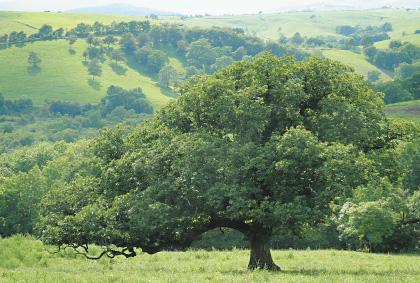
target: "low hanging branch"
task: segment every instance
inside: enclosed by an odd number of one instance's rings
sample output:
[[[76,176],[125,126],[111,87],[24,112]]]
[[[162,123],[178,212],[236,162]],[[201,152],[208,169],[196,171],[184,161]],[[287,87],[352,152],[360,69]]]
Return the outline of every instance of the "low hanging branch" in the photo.
[[[96,260],[100,259],[101,258],[105,255],[110,258],[114,258],[115,256],[122,255],[126,257],[127,258],[134,257],[137,255],[133,247],[127,248],[125,248],[121,251],[114,250],[108,247],[98,256],[97,257],[93,257],[88,255],[88,247],[87,245],[85,246],[69,246],[74,250],[76,254],[85,256],[87,259]],[[81,247],[85,250],[85,252],[81,252],[77,249]],[[128,251],[130,253],[125,253]]]

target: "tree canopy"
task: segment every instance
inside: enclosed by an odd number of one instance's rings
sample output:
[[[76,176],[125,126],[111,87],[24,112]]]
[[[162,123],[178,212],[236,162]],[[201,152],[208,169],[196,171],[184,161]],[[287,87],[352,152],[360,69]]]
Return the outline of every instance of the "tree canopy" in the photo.
[[[44,213],[38,229],[43,242],[63,247],[72,247],[87,253],[89,243],[106,247],[101,255],[131,257],[136,255],[135,247],[151,254],[173,247],[187,247],[203,233],[217,227],[228,227],[240,231],[251,244],[249,268],[281,269],[273,262],[270,252],[270,238],[274,235],[299,235],[304,226],[320,223],[331,213],[331,204],[336,198],[350,193],[353,188],[367,184],[373,179],[382,178],[394,170],[392,163],[382,162],[390,153],[399,132],[385,118],[382,108],[384,104],[380,95],[367,88],[360,77],[352,69],[334,61],[312,58],[305,62],[297,62],[291,57],[278,58],[266,53],[252,62],[238,62],[209,76],[197,76],[180,87],[181,96],[159,111],[155,117],[142,124],[130,134],[126,134],[124,128],[106,129],[90,143],[93,156],[85,173],[76,180],[53,191],[43,201]]]

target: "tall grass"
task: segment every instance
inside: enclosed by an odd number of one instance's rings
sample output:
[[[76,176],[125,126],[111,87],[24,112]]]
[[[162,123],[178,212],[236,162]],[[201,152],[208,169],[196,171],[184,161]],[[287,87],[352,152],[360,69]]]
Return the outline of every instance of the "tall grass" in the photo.
[[[394,255],[386,254],[372,254],[346,251],[326,250],[289,250],[273,251],[274,261],[282,267],[282,272],[254,271],[248,271],[246,267],[249,257],[249,250],[216,251],[190,250],[184,252],[163,252],[153,255],[141,253],[135,258],[126,259],[121,257],[113,259],[103,258],[97,261],[90,261],[81,256],[77,256],[68,251],[50,255],[49,251],[54,251],[54,247],[45,247],[32,237],[14,236],[6,239],[0,239],[0,282],[420,282],[420,274],[419,255],[409,254]]]

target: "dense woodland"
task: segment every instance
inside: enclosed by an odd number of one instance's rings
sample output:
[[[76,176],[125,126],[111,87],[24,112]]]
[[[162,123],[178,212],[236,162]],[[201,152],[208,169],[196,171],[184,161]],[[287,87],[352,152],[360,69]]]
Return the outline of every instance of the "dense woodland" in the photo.
[[[186,148],[195,146],[203,153],[205,145],[199,141],[221,137],[220,147],[231,146],[236,136],[221,129],[222,125],[230,128],[236,121],[244,132],[242,141],[249,138],[248,130],[258,125],[242,125],[235,119],[252,120],[256,116],[250,116],[255,106],[249,101],[242,101],[243,97],[233,101],[226,97],[208,97],[207,106],[217,100],[219,109],[202,109],[205,113],[195,108],[194,101],[181,100],[184,105],[173,104],[161,111],[154,110],[141,88],[127,89],[115,85],[110,87],[101,102],[96,105],[46,100],[41,107],[34,107],[31,98],[7,100],[0,94],[0,226],[0,236],[5,237],[17,234],[35,233],[41,214],[60,201],[53,197],[43,198],[53,190],[58,195],[57,188],[74,193],[65,204],[73,204],[78,197],[74,191],[82,184],[93,186],[90,176],[118,184],[121,180],[99,173],[98,168],[114,167],[124,173],[127,169],[118,161],[127,162],[121,157],[136,148],[135,138],[152,141],[155,135],[165,137],[158,141],[164,145],[174,129],[174,135],[190,133],[195,126],[209,129],[192,140],[198,144],[178,144],[183,152],[165,152],[169,154],[191,154]],[[0,36],[0,44],[7,45],[35,41],[66,39],[70,48],[78,40],[86,40],[86,49],[83,54],[89,73],[94,78],[100,75],[100,63],[108,58],[117,64],[130,56],[146,67],[148,73],[156,77],[160,86],[178,95],[210,88],[224,88],[229,93],[233,90],[213,79],[227,80],[240,70],[239,66],[267,60],[267,65],[273,63],[266,51],[276,56],[293,56],[297,62],[307,61],[312,51],[320,47],[329,48],[339,46],[344,49],[356,49],[366,55],[366,59],[378,67],[395,73],[395,81],[381,82],[377,73],[370,73],[366,81],[355,80],[358,87],[367,93],[367,87],[385,94],[368,96],[382,109],[381,99],[388,103],[420,99],[420,47],[407,42],[391,41],[387,50],[379,50],[373,46],[375,42],[388,39],[387,33],[393,28],[388,22],[379,27],[337,26],[336,32],[347,38],[340,40],[329,38],[305,38],[296,33],[291,39],[280,34],[279,41],[269,41],[246,33],[243,29],[226,27],[190,28],[175,24],[152,24],[148,21],[131,21],[104,25],[98,22],[92,25],[81,23],[71,30],[44,25],[34,34],[28,35],[18,31]],[[378,119],[380,126],[388,129],[374,137],[368,146],[358,145],[361,165],[374,176],[367,180],[365,175],[354,178],[353,193],[339,199],[331,198],[328,208],[332,212],[330,216],[316,219],[316,225],[307,225],[309,220],[302,216],[299,229],[273,236],[270,244],[276,248],[341,248],[382,252],[415,251],[419,249],[420,191],[420,152],[419,127],[414,123],[393,122]],[[330,122],[339,118],[322,113],[324,104],[319,104],[315,94],[307,102],[301,101],[285,110],[287,126],[297,131],[289,134],[302,139],[309,139],[309,134],[299,127]],[[224,230],[212,230],[202,236],[202,241],[192,244],[200,247],[212,248],[249,247],[241,234],[229,228]],[[168,64],[168,56],[164,51],[169,45],[185,62],[181,72]],[[221,119],[217,111],[224,111],[225,102],[241,108],[233,121]],[[143,120],[170,128],[154,132],[141,126]],[[302,121],[292,115],[295,105],[310,106],[314,109],[300,111]],[[321,141],[336,142],[325,137],[333,134],[324,128],[315,134]],[[161,168],[143,165],[159,176],[163,161],[150,156]],[[318,81],[319,89],[331,87],[335,83]],[[250,143],[244,149],[234,148],[252,156]],[[228,71],[219,71],[238,61],[243,62]],[[265,91],[250,83],[247,90],[255,88],[258,95]],[[43,64],[31,56],[28,64]],[[311,144],[316,151],[327,150],[320,145]],[[195,120],[191,113],[200,113],[202,121]],[[304,156],[308,162],[318,163],[309,156]],[[268,96],[262,97],[267,104],[272,103]],[[318,172],[305,172],[301,174],[312,174],[318,178]],[[339,70],[352,73],[347,69],[334,65]],[[199,85],[208,78],[210,85]],[[52,240],[43,235],[45,241],[55,244]],[[159,117],[148,121],[157,111]],[[200,233],[192,233],[195,241]],[[257,77],[258,82],[270,79]],[[172,249],[176,246],[168,244],[165,248]],[[256,174],[251,167],[246,172]],[[302,67],[302,74],[310,68]],[[288,132],[281,127],[281,134]],[[289,80],[286,73],[283,81]],[[380,131],[372,128],[365,131]],[[178,166],[186,165],[181,160]],[[186,107],[182,111],[176,107]],[[85,208],[71,207],[76,210]],[[157,150],[149,144],[151,150]]]

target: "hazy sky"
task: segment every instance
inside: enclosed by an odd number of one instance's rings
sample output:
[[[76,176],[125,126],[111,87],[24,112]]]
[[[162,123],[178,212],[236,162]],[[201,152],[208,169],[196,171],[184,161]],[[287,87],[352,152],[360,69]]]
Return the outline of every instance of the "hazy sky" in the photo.
[[[122,3],[131,4],[140,7],[150,8],[164,11],[181,13],[187,15],[193,15],[209,13],[213,15],[234,14],[253,14],[261,11],[265,13],[271,13],[288,11],[302,8],[312,4],[334,4],[342,7],[377,8],[381,6],[406,7],[416,8],[420,7],[420,0],[316,0],[207,0],[203,1],[197,0],[0,0],[0,8],[21,11],[63,11],[72,9],[106,5],[117,3]]]
[[[164,11],[177,12],[185,14],[202,14],[206,13],[215,14],[227,14],[229,13],[236,14],[264,12],[280,10],[284,7],[289,7],[296,4],[303,5],[321,2],[329,2],[320,0],[299,0],[295,1],[285,0],[213,0],[209,1],[191,0],[0,0],[0,5],[6,2],[13,3],[14,6],[19,3],[22,7],[21,11],[42,11],[46,10],[57,11],[62,11],[76,8],[96,6],[118,3],[125,3],[134,5],[140,7],[144,7],[156,9]],[[333,2],[337,0],[329,0]]]

